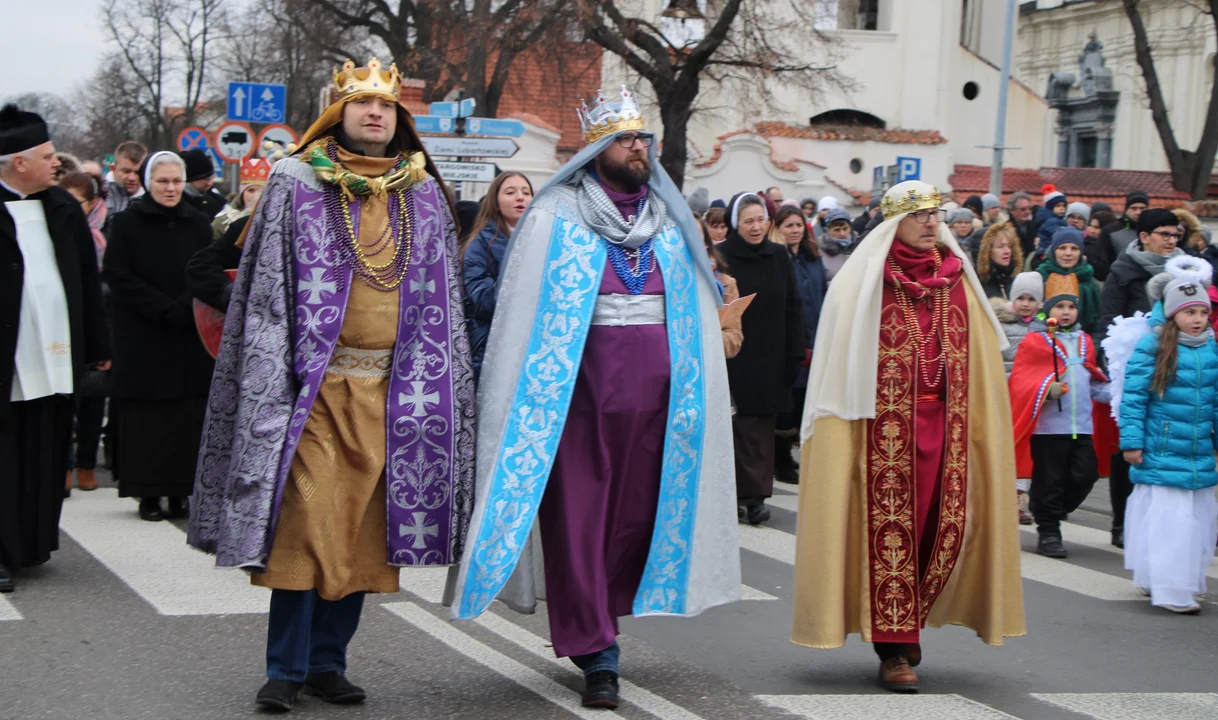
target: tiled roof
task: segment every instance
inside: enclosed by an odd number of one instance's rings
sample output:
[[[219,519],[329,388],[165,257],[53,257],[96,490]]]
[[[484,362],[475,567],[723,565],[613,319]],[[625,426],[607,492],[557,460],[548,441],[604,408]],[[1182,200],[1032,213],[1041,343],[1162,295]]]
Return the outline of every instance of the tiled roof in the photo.
[[[853,125],[831,126],[816,126],[796,125],[780,122],[760,122],[753,127],[753,131],[762,136],[831,141],[868,141],[901,144],[913,144],[932,145],[943,144],[947,141],[938,130],[909,130],[897,128],[883,129]]]

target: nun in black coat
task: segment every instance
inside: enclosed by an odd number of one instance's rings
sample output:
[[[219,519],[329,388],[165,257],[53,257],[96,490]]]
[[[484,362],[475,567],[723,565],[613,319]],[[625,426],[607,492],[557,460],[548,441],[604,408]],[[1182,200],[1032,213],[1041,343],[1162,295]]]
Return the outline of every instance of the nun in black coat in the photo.
[[[778,414],[791,408],[791,390],[807,357],[807,345],[802,306],[790,252],[767,239],[770,222],[764,202],[754,193],[744,193],[734,197],[728,211],[728,236],[718,247],[738,284],[740,297],[755,296],[742,318],[744,342],[739,355],[727,361],[730,387],[736,411],[733,422],[738,498],[742,518],[755,525],[765,522],[770,515],[763,501],[772,496],[775,456],[774,432]]]

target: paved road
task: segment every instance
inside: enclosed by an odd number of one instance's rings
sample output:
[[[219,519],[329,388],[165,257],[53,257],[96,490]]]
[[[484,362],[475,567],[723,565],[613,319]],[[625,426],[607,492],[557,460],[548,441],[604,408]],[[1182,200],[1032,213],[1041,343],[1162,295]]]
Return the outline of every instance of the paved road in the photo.
[[[1218,717],[1218,596],[1206,596],[1201,617],[1178,617],[1150,607],[1126,580],[1120,552],[1107,545],[1107,517],[1080,511],[1065,530],[1071,559],[1057,562],[1024,552],[1022,568],[1031,635],[991,649],[960,627],[927,631],[921,696],[887,695],[875,686],[876,662],[870,648],[857,642],[837,651],[812,651],[788,643],[795,496],[784,492],[775,498],[774,520],[768,528],[741,528],[746,600],[691,620],[629,619],[623,622],[624,718],[688,720],[775,718],[945,720],[1213,720]],[[134,503],[107,489],[74,495],[65,505],[60,550],[50,563],[23,576],[17,592],[0,599],[0,719],[221,719],[255,717],[252,698],[261,683],[267,593],[249,586],[238,572],[214,570],[207,558],[186,548],[181,524],[139,522]],[[438,603],[444,571],[403,571],[403,593],[371,597],[350,656],[350,676],[371,693],[365,706],[340,709],[307,697],[294,714],[308,718],[501,718],[527,720],[612,717],[578,708],[579,673],[551,656],[544,613],[522,617],[499,605],[478,623],[451,623]],[[1034,534],[1022,534],[1025,552],[1034,548]]]

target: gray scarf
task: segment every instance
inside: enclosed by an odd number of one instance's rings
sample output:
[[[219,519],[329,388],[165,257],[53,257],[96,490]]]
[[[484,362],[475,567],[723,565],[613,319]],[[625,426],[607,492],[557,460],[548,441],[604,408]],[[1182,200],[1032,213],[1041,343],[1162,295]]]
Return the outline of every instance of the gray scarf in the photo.
[[[632,224],[628,223],[612,200],[607,195],[597,180],[588,171],[581,171],[572,178],[576,191],[578,209],[583,220],[592,230],[614,244],[634,250],[656,236],[668,221],[665,204],[654,194],[650,192],[641,214]]]
[[[1182,249],[1176,248],[1171,255],[1166,256],[1157,254],[1146,250],[1141,250],[1137,249],[1131,244],[1125,251],[1128,255],[1152,276],[1164,271],[1166,262],[1171,259],[1185,254]]]
[[[1215,334],[1213,328],[1208,328],[1202,334],[1195,336],[1190,335],[1184,332],[1179,332],[1178,339],[1179,344],[1187,347],[1196,348],[1202,347],[1215,338]]]

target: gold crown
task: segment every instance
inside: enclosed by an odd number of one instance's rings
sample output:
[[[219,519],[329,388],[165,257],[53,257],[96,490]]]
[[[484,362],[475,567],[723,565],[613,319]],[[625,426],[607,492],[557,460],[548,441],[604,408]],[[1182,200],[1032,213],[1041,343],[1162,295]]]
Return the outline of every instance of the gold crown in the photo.
[[[595,105],[590,111],[586,103],[581,103],[581,107],[577,109],[585,142],[591,144],[609,135],[629,130],[645,130],[644,123],[639,107],[632,94],[625,85],[621,85],[621,102],[610,105],[604,96],[603,91],[599,91]]]
[[[376,95],[397,102],[399,97],[401,81],[401,75],[394,62],[385,70],[377,58],[373,57],[365,67],[356,67],[353,61],[349,59],[344,63],[340,71],[336,68],[333,72],[334,84],[340,101],[359,96]]]
[[[941,204],[941,195],[938,189],[932,186],[928,186],[931,192],[921,193],[915,188],[911,188],[908,192],[893,196],[886,195],[881,202],[881,207],[883,215],[886,220],[898,215],[929,209],[938,209]]]

